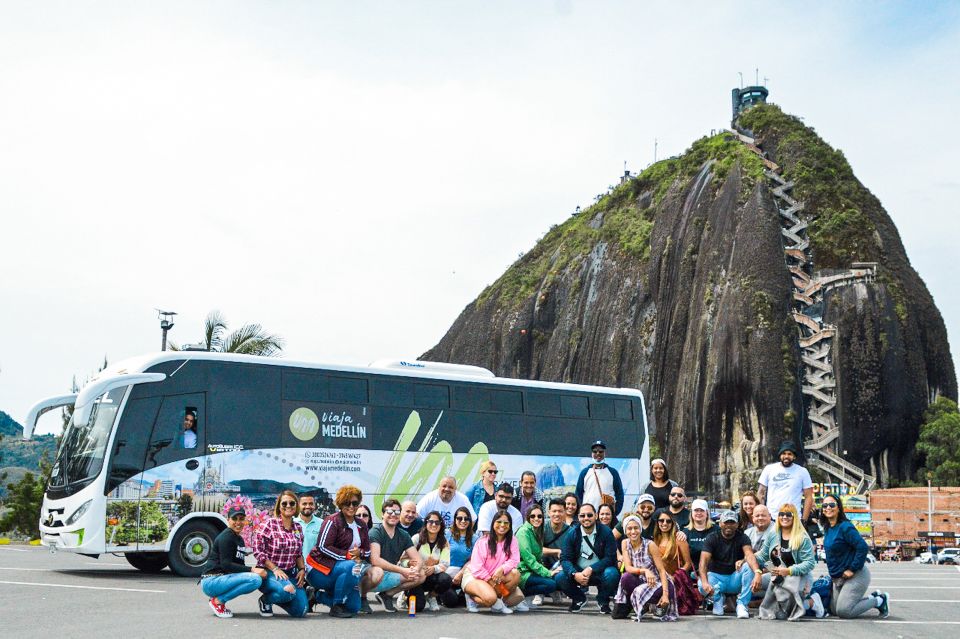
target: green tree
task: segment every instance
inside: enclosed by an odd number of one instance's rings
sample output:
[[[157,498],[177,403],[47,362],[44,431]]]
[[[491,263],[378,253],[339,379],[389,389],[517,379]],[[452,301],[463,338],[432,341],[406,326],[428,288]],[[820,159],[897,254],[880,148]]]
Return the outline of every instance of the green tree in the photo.
[[[8,494],[5,503],[6,511],[4,517],[0,521],[0,531],[6,531],[20,534],[35,538],[39,535],[39,520],[42,501],[46,485],[49,477],[51,465],[45,457],[40,460],[40,473],[38,477],[28,471],[20,481],[8,484]]]
[[[228,324],[226,319],[220,311],[214,310],[209,313],[205,320],[204,327],[204,335],[201,341],[207,351],[242,354],[271,357],[279,355],[284,347],[284,341],[282,337],[265,332],[262,326],[256,323],[246,324],[234,331],[228,333]],[[179,350],[180,346],[171,343],[171,350]]]
[[[925,480],[929,472],[932,476],[932,481],[940,485],[953,486],[960,486],[960,414],[957,403],[945,397],[939,397],[924,411],[924,421],[920,430],[920,440],[917,446],[917,451],[924,456],[924,465],[919,474],[919,478]]]

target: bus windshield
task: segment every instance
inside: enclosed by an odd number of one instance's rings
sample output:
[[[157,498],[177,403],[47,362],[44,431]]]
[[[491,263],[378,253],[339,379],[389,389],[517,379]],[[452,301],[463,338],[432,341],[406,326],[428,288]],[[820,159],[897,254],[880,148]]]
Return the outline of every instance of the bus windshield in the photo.
[[[128,387],[120,387],[109,391],[96,399],[87,426],[76,425],[72,418],[65,429],[55,463],[52,469],[48,488],[65,496],[77,491],[98,475],[102,467],[110,434],[120,407],[121,401]]]

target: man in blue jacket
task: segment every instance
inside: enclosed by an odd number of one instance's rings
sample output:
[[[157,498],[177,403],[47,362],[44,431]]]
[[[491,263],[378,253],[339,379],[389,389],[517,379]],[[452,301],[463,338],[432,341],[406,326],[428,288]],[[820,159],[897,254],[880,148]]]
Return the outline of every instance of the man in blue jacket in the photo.
[[[624,492],[619,474],[616,470],[605,463],[606,443],[600,439],[591,444],[591,454],[594,462],[582,470],[578,478],[575,493],[580,503],[591,503],[597,510],[604,501],[613,505],[616,517],[621,513],[624,503]]]
[[[562,571],[555,576],[559,589],[571,598],[572,602],[568,610],[574,613],[579,612],[586,603],[585,590],[592,584],[598,587],[597,603],[601,613],[610,614],[611,610],[609,600],[616,592],[620,575],[617,568],[616,543],[612,531],[606,526],[597,522],[595,509],[591,503],[585,503],[580,508],[578,514],[579,525],[570,529],[562,539],[561,554]]]

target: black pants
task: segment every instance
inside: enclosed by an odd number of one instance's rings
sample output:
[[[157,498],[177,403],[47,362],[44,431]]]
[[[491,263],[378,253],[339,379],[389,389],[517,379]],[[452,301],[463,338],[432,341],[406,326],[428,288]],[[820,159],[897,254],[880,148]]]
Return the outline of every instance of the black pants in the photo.
[[[442,605],[449,608],[458,606],[458,598],[457,594],[452,587],[452,577],[444,572],[430,574],[421,585],[412,590],[410,594],[415,594],[417,597],[417,605],[418,611],[425,602],[425,593],[431,593],[435,594]]]

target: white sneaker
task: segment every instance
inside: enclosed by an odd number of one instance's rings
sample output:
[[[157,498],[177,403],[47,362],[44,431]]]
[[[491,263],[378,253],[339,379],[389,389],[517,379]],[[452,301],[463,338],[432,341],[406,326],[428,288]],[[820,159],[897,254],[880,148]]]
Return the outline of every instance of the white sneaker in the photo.
[[[815,592],[810,595],[810,597],[812,604],[811,608],[814,610],[816,618],[824,618],[825,611],[820,594]]]
[[[531,609],[526,599],[524,599],[515,606],[514,606],[513,610],[519,612],[527,612]]]
[[[724,604],[722,599],[719,600],[714,600],[712,611],[713,616],[724,616]]]
[[[505,614],[512,614],[513,610],[509,607],[505,605],[502,599],[498,599],[491,607],[491,611],[500,613]]]
[[[538,594],[533,597],[529,604],[532,607],[537,607],[543,605],[543,596]]]
[[[471,595],[468,594],[465,596],[466,608],[469,613],[477,613],[479,610],[478,606]]]
[[[440,606],[436,598],[437,597],[427,597],[426,601],[426,605],[428,609],[432,612],[436,612],[440,611]]]
[[[748,619],[750,616],[747,608],[742,603],[738,603],[736,607],[736,614],[737,618],[744,619]]]

